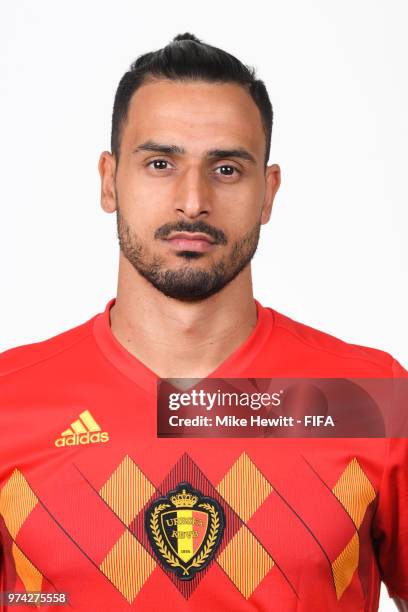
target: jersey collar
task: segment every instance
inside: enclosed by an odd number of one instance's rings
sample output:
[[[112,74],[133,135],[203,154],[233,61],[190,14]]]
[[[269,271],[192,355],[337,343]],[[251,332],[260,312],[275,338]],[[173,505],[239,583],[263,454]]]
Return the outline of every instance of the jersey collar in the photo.
[[[94,317],[93,332],[96,341],[100,349],[113,366],[128,378],[149,392],[155,394],[159,377],[149,368],[123,346],[116,338],[112,332],[110,324],[110,310],[116,302],[116,298],[112,298],[107,303],[104,311]],[[274,311],[270,308],[264,307],[255,299],[257,310],[257,321],[255,327],[245,341],[226,358],[207,378],[236,378],[245,377],[246,372],[249,378],[248,368],[261,351],[271,334],[274,326]]]

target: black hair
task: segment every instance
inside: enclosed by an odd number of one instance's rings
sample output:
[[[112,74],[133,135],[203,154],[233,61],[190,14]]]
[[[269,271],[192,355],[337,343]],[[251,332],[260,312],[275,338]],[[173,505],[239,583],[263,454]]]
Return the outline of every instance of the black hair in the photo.
[[[259,109],[265,134],[266,143],[265,166],[269,159],[273,118],[273,110],[264,82],[256,78],[254,68],[245,65],[234,56],[219,48],[206,44],[190,33],[176,35],[171,42],[161,49],[141,55],[132,63],[129,69],[120,80],[115,96],[112,116],[111,149],[117,161],[119,161],[120,147],[122,129],[127,117],[130,100],[135,91],[150,77],[165,78],[172,80],[201,80],[209,82],[221,82],[236,83],[245,87]]]

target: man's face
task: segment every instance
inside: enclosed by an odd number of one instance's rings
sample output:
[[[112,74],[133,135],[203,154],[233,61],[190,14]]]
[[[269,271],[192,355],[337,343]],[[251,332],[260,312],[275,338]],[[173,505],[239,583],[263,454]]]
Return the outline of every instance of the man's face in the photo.
[[[123,125],[119,163],[115,166],[115,159],[106,152],[101,155],[100,170],[103,181],[102,203],[105,210],[117,212],[118,236],[122,254],[140,274],[165,295],[183,301],[204,300],[219,291],[230,282],[248,265],[256,250],[259,238],[260,226],[269,220],[274,195],[279,186],[279,170],[277,166],[264,167],[265,137],[259,110],[245,89],[235,84],[157,80],[146,83],[136,91],[130,102],[127,122]]]

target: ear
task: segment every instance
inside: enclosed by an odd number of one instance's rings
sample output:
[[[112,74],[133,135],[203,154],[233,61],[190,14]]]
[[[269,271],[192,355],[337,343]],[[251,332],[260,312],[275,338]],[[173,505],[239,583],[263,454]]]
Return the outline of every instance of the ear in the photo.
[[[276,194],[278,190],[281,183],[281,173],[279,165],[273,164],[267,167],[265,171],[265,193],[264,200],[262,208],[261,220],[261,224],[266,224],[269,220],[271,215],[273,202]]]
[[[115,185],[116,159],[109,151],[103,151],[100,156],[98,166],[99,173],[101,178],[101,206],[104,211],[110,213],[114,212],[117,207]]]

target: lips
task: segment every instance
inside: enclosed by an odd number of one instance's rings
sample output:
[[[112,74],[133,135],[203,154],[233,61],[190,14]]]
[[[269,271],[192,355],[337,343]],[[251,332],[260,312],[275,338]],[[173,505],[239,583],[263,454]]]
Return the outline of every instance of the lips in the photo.
[[[167,242],[173,249],[179,250],[201,252],[207,252],[215,247],[215,243],[206,234],[196,233],[176,233],[167,238]]]
[[[198,240],[203,241],[203,240],[211,244],[215,243],[214,242],[213,239],[208,236],[208,235],[201,233],[188,233],[179,232],[171,235],[168,239],[169,240],[177,239],[194,240]]]

